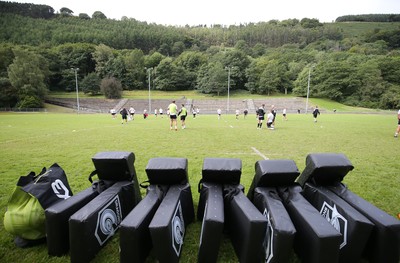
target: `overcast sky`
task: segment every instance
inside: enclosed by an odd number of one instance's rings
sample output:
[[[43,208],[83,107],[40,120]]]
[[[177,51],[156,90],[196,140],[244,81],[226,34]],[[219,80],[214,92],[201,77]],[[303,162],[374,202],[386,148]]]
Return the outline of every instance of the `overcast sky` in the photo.
[[[100,11],[108,17],[119,20],[124,16],[145,22],[166,25],[172,25],[185,26],[222,24],[223,25],[237,25],[244,23],[267,21],[274,19],[281,20],[296,18],[300,20],[303,18],[315,18],[322,22],[333,22],[338,16],[360,14],[400,14],[400,0],[337,0],[333,1],[315,0],[247,0],[243,1],[227,0],[138,0],[134,1],[124,0],[97,0],[93,1],[81,0],[71,0],[67,1],[51,0],[22,0],[14,2],[25,3],[44,4],[53,7],[56,13],[63,7],[66,7],[73,11],[76,17],[81,13],[85,13],[91,16],[96,11]]]

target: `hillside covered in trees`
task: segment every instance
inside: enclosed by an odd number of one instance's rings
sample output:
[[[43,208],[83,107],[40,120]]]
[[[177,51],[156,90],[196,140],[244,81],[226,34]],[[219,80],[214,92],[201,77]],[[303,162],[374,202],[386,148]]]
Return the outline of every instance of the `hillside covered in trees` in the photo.
[[[48,90],[75,91],[75,74],[76,70],[80,89],[89,94],[103,94],[111,98],[118,98],[123,90],[147,89],[150,81],[151,88],[161,90],[197,90],[203,93],[221,95],[227,93],[227,81],[229,73],[231,90],[247,90],[252,93],[269,95],[292,93],[298,96],[305,96],[310,79],[310,97],[324,97],[350,105],[389,109],[400,107],[400,28],[399,15],[379,15],[347,16],[338,18],[336,23],[321,23],[316,19],[289,19],[281,21],[274,20],[263,22],[227,26],[223,25],[174,27],[148,23],[125,17],[120,20],[109,19],[99,10],[90,15],[86,14],[73,15],[73,11],[65,7],[56,13],[52,7],[44,5],[23,4],[0,1],[0,107],[41,107]]]

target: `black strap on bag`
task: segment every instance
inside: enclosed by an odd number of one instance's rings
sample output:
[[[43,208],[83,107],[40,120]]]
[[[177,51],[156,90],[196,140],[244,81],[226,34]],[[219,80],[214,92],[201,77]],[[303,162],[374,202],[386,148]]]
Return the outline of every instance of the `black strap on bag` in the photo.
[[[91,172],[88,178],[88,179],[92,185],[92,189],[100,193],[104,191],[115,183],[117,181],[110,180],[106,180],[100,179],[95,181],[94,182],[92,178],[93,176],[98,174],[97,170],[95,170]]]
[[[40,173],[36,176],[35,172],[33,171],[31,171],[28,175],[24,176],[20,176],[20,177],[17,183],[17,186],[23,187],[34,181],[35,179],[36,178],[44,174],[46,171],[47,170],[46,167],[43,167]]]
[[[234,186],[225,186],[223,190],[223,194],[224,202],[226,203],[230,203],[233,199],[235,196],[239,194],[241,190],[238,187]]]
[[[107,189],[115,183],[114,181],[104,180],[97,180],[92,183],[92,189],[100,194],[101,193]]]
[[[198,187],[198,193],[200,193],[202,189],[203,183],[203,178],[199,180]]]
[[[53,204],[58,201],[66,199],[72,196],[73,194],[68,182],[66,175],[63,169],[56,163],[55,163],[47,169],[43,168],[41,172],[36,176],[34,172],[32,172],[26,176],[21,176],[17,184],[24,191],[36,197],[43,208],[46,209]]]
[[[95,170],[91,172],[88,178],[88,180],[91,181],[89,182],[93,184],[93,179],[91,178],[95,175],[97,175],[97,170]]]

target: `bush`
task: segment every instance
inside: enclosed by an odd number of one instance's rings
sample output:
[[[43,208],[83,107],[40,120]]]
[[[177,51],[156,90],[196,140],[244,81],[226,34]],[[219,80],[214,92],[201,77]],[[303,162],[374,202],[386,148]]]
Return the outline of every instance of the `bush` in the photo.
[[[108,78],[104,78],[101,82],[100,88],[102,93],[104,94],[107,99],[120,99],[122,96],[122,85],[120,81],[113,77],[106,77]]]
[[[83,80],[81,84],[82,89],[85,94],[96,95],[98,95],[100,92],[100,84],[101,80],[100,79],[97,75],[96,73],[89,73]]]
[[[385,109],[396,109],[400,108],[400,86],[398,85],[389,85],[385,92],[384,93],[381,97],[379,107]]]
[[[43,103],[40,98],[33,96],[26,96],[20,100],[17,105],[18,108],[41,108],[43,107]]]

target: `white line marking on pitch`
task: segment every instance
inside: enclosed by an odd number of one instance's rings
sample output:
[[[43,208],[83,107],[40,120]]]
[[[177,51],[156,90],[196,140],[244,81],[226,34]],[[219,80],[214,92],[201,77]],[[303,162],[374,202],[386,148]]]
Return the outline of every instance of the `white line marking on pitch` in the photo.
[[[265,160],[269,160],[269,158],[264,155],[254,147],[251,147],[251,148],[254,152],[260,156]]]

